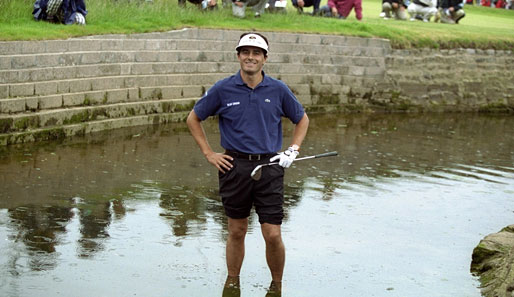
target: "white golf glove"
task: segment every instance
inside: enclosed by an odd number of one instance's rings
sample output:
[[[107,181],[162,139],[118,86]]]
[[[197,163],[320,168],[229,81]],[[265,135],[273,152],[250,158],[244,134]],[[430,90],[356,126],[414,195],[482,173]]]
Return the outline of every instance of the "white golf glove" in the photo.
[[[288,149],[283,152],[280,153],[270,159],[270,163],[274,161],[279,160],[279,165],[285,168],[289,168],[299,153],[299,152],[292,147],[289,147]]]

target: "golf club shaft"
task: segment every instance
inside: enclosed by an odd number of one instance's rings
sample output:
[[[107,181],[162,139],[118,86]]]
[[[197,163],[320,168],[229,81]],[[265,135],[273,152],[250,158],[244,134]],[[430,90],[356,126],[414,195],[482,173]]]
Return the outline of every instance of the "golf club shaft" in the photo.
[[[336,151],[332,151],[334,152],[330,152],[316,155],[302,157],[300,158],[296,158],[293,162],[310,159],[317,158],[327,157],[332,156],[337,156],[338,154],[338,152]],[[279,163],[277,162],[272,162],[264,165],[275,165]]]

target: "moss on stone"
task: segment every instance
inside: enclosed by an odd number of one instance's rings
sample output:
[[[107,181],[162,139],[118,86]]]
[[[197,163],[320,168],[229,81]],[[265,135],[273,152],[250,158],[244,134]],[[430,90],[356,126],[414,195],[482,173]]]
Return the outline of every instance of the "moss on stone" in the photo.
[[[36,116],[32,116],[28,117],[24,117],[14,121],[14,127],[16,131],[22,131],[26,130],[30,128],[37,128],[39,125],[39,118]]]
[[[11,118],[3,118],[5,119],[0,119],[0,133],[6,133],[10,131],[13,124],[13,119]]]
[[[44,141],[51,140],[64,139],[66,136],[65,130],[62,128],[53,128],[51,129],[47,129],[35,132],[33,135],[35,141]]]
[[[71,117],[64,120],[63,123],[64,125],[75,124],[84,122],[88,121],[89,117],[90,114],[88,110],[85,110],[85,111],[72,115]]]
[[[479,112],[484,113],[510,113],[514,112],[514,107],[506,105],[503,100],[499,100],[499,101],[480,106],[478,110]]]

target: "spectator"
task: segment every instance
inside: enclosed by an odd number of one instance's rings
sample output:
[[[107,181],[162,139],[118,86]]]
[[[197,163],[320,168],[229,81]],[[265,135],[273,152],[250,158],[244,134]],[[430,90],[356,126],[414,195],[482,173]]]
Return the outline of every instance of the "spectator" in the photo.
[[[271,13],[287,13],[286,9],[287,3],[287,1],[285,0],[268,0],[268,1],[265,7],[266,7],[266,10]]]
[[[320,4],[321,0],[292,0],[292,3],[295,8],[297,8],[297,9],[299,13],[303,13],[303,8],[306,7],[313,7],[313,10],[312,15],[319,15],[320,11]]]
[[[202,9],[212,9],[210,10],[217,8],[217,0],[187,0],[188,1],[192,4],[196,5],[197,6]],[[186,3],[186,0],[182,0],[178,0],[178,2],[179,6],[184,7],[185,7]]]
[[[411,16],[410,20],[415,21],[418,15],[421,15],[423,21],[425,22],[429,22],[431,17],[435,15],[436,15],[437,11],[437,0],[413,0],[413,1],[408,7],[408,11]]]
[[[327,4],[321,8],[321,12],[324,16],[331,17],[337,17],[342,19],[346,19],[350,13],[353,7],[357,20],[362,20],[362,0],[328,0]]]
[[[70,25],[73,24],[85,25],[87,12],[84,0],[37,0],[34,4],[34,9],[32,13],[35,20],[39,21],[42,20]]]
[[[399,20],[406,20],[407,18],[407,14],[406,16],[405,10],[408,5],[401,0],[383,0],[382,4],[382,8],[384,15],[383,19],[389,19],[392,17]]]
[[[441,17],[441,23],[457,24],[465,15],[463,8],[464,4],[464,0],[441,0],[441,6],[439,10]]]
[[[266,5],[268,1],[269,0],[232,0],[232,11],[234,16],[242,18],[245,17],[245,12],[247,7],[251,7],[254,11],[255,15],[255,17],[260,17],[261,14],[263,14]]]

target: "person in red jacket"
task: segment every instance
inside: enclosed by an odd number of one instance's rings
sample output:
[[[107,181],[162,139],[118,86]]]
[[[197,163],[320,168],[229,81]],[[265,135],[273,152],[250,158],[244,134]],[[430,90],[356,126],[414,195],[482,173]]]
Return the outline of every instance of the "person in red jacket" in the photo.
[[[352,9],[354,9],[357,20],[362,20],[362,0],[328,0],[327,4],[321,8],[322,14],[325,16],[338,17],[344,19],[346,19],[350,13]]]

